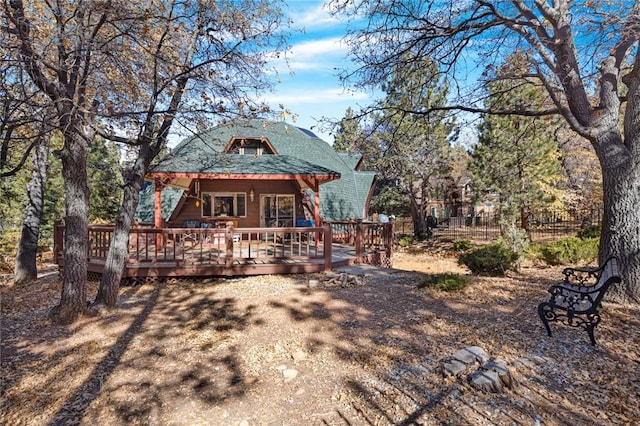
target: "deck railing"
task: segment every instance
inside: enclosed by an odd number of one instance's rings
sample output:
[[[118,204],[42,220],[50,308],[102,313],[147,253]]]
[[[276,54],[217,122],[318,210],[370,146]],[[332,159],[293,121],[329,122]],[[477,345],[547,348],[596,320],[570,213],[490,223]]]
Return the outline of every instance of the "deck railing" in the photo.
[[[130,229],[128,262],[151,262],[174,261],[184,263],[212,262],[217,263],[231,263],[235,260],[248,259],[317,259],[330,258],[331,244],[330,227],[278,228],[234,228],[230,225],[225,228],[168,228],[134,227]],[[88,257],[95,260],[106,260],[114,229],[114,225],[89,225]],[[56,224],[55,242],[56,252],[59,257],[63,249],[64,224],[60,222]]]
[[[214,274],[225,269],[224,274],[242,274],[243,267],[252,266],[254,270],[265,265],[298,264],[290,270],[300,270],[299,264],[314,264],[316,270],[332,270],[332,242],[353,247],[353,262],[390,266],[393,237],[393,224],[350,222],[337,222],[318,227],[254,228],[234,228],[232,222],[228,222],[226,228],[155,228],[147,226],[135,226],[130,231],[126,263],[129,270],[137,268],[137,272],[128,272],[139,275],[149,268],[166,268],[164,274],[169,274],[168,269],[187,271],[191,276],[201,272]],[[100,273],[106,259],[114,232],[114,225],[90,225],[88,232],[88,254],[90,271]],[[57,264],[63,265],[64,224],[60,220],[56,225],[54,248]]]
[[[334,242],[355,247],[356,263],[362,263],[373,264],[379,266],[391,267],[391,261],[393,252],[395,225],[394,221],[384,223],[380,222],[376,222],[352,221],[336,221],[328,223],[331,227],[333,240]]]
[[[304,259],[322,259],[326,257],[326,248],[323,242],[328,229],[322,228],[234,228],[230,226],[225,228],[133,228],[130,233],[129,260],[139,262],[149,259],[154,261],[168,259],[186,263],[199,263],[203,262],[228,263],[239,260]],[[163,241],[160,245],[154,242]]]

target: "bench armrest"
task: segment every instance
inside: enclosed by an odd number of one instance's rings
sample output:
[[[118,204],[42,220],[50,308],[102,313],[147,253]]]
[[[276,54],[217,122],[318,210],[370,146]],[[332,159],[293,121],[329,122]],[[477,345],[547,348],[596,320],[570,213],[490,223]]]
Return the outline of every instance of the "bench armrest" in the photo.
[[[551,296],[547,304],[578,313],[582,313],[597,312],[597,308],[609,286],[613,284],[621,281],[617,268],[617,260],[614,258],[609,258],[601,268],[567,268],[562,272],[565,276],[564,281],[550,287],[548,290]],[[569,282],[572,277],[574,282]]]

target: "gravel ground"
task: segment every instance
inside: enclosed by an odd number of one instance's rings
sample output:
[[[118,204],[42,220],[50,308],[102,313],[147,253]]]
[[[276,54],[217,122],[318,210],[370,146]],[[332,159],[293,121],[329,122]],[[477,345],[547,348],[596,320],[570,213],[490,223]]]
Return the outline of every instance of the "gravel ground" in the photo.
[[[441,272],[467,273],[449,257],[415,253],[397,253],[392,270],[367,267],[347,268],[334,273],[175,282],[123,288],[118,309],[83,318],[69,327],[50,324],[45,315],[58,301],[61,286],[54,274],[27,286],[2,286],[1,424],[44,425],[72,424],[93,425],[380,425],[439,424],[498,425],[609,425],[632,424],[640,417],[640,358],[639,339],[640,307],[604,304],[603,321],[595,331],[599,346],[591,346],[584,331],[555,326],[553,339],[547,337],[535,311],[548,286],[560,276],[560,268],[525,267],[520,273],[504,278],[473,278],[473,284],[460,292],[450,293],[415,287],[425,274]],[[491,356],[507,361],[514,386],[493,394],[470,387],[466,373],[458,377],[444,377],[442,364],[460,349],[478,345]],[[89,283],[89,294],[95,294],[95,283]],[[522,364],[523,359],[543,361]]]

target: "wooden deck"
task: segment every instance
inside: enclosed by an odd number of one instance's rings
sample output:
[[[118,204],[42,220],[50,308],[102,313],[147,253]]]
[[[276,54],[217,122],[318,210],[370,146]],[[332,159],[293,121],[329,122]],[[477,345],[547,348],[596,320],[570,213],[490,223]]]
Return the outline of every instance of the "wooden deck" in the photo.
[[[128,256],[126,260],[123,279],[199,276],[236,276],[319,272],[356,263],[366,263],[391,267],[391,253],[393,230],[392,224],[366,224],[354,223],[346,228],[344,224],[328,224],[322,227],[268,228],[233,228],[230,224],[225,228],[162,228],[140,227],[131,230]],[[88,272],[96,276],[103,272],[113,233],[113,225],[90,225],[89,232]],[[57,263],[63,268],[63,243],[64,228],[62,224],[56,229],[55,250]]]

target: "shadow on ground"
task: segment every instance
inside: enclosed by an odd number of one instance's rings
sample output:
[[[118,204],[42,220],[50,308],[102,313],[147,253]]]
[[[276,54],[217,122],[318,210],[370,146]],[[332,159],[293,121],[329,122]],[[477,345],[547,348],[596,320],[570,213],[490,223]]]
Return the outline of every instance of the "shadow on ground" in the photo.
[[[592,347],[583,331],[559,327],[548,339],[535,310],[558,271],[533,269],[509,278],[478,278],[464,292],[451,294],[415,287],[423,275],[416,272],[364,268],[341,271],[361,278],[356,285],[309,287],[309,276],[273,276],[150,285],[123,289],[118,309],[83,319],[69,328],[48,324],[45,313],[59,298],[59,282],[42,281],[32,287],[2,288],[2,423],[35,425],[74,424],[319,424],[344,425],[477,424],[617,424],[636,415],[640,383],[634,374],[638,364],[639,307],[606,305],[602,324],[596,329],[600,346]],[[470,388],[464,379],[443,378],[440,362],[461,348],[478,345],[492,355],[509,361],[535,355],[550,357],[554,362],[514,372],[519,386],[503,393],[489,394]]]

